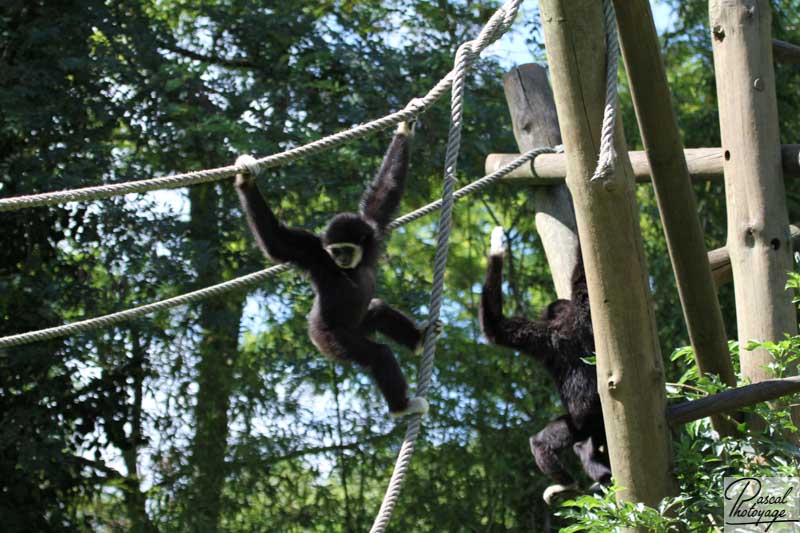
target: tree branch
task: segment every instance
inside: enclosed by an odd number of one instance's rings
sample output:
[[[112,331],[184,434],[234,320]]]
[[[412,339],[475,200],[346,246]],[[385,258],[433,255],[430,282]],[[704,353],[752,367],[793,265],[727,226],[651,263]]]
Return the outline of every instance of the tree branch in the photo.
[[[735,411],[741,408],[762,402],[774,400],[784,396],[800,392],[800,375],[786,378],[768,380],[728,390],[699,399],[678,404],[668,407],[667,412],[667,419],[670,425],[679,425],[710,416]]]

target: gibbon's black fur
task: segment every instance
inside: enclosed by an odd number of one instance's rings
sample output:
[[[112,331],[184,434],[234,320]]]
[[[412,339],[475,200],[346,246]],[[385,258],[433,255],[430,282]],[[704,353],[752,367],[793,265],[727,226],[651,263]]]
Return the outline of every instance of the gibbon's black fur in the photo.
[[[595,350],[587,285],[580,249],[572,278],[572,295],[570,300],[558,299],[544,308],[538,321],[519,317],[507,318],[503,315],[502,276],[504,252],[502,244],[502,229],[497,227],[492,237],[493,246],[488,257],[488,267],[482,293],[479,317],[483,333],[490,342],[515,349],[530,355],[541,361],[554,380],[561,399],[568,413],[553,421],[530,439],[531,449],[539,469],[556,483],[545,492],[545,501],[556,492],[576,487],[575,481],[559,459],[559,452],[572,446],[588,477],[604,486],[610,483],[611,475],[606,447],[606,439],[595,368],[581,359],[592,355]]]
[[[309,337],[321,353],[336,360],[356,362],[370,372],[387,402],[391,414],[425,413],[428,404],[421,398],[408,399],[406,381],[392,350],[386,345],[375,342],[370,337],[377,331],[413,350],[419,350],[426,330],[419,327],[405,315],[379,299],[373,298],[376,287],[376,270],[387,226],[400,203],[404,189],[409,157],[409,125],[401,124],[390,145],[376,176],[361,198],[359,213],[341,213],[334,216],[321,236],[302,229],[289,228],[277,220],[255,185],[254,178],[246,174],[237,176],[236,187],[251,230],[259,246],[268,257],[277,262],[289,262],[309,274],[315,293],[315,300],[309,316]],[[440,333],[441,325],[437,321],[435,332]]]

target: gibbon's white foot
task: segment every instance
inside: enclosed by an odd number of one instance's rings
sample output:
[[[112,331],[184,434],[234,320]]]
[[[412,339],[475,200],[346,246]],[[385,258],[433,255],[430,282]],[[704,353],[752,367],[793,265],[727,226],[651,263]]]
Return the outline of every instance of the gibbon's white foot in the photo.
[[[577,481],[569,485],[556,484],[548,486],[543,493],[543,498],[546,504],[549,506],[555,497],[560,494],[565,492],[576,491],[578,487]]]
[[[594,495],[602,495],[604,492],[606,487],[602,484],[599,482],[595,482],[587,489],[587,493]]]
[[[490,255],[497,255],[501,256],[505,254],[505,249],[503,241],[504,239],[504,229],[500,226],[496,226],[492,231],[491,235],[490,246]]]
[[[422,334],[419,342],[417,346],[414,351],[415,355],[421,355],[424,349],[424,342],[429,330],[433,333],[435,340],[442,336],[443,330],[443,325],[442,321],[437,319],[431,323],[427,322],[423,324],[422,328]]]
[[[406,408],[400,411],[390,412],[390,417],[397,418],[413,414],[425,415],[429,410],[429,405],[426,399],[421,397],[416,397],[411,399],[410,399]]]

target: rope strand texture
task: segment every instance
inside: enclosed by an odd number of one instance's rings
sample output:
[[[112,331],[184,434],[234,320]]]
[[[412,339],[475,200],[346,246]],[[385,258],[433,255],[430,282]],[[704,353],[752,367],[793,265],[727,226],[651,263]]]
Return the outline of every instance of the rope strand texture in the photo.
[[[2,337],[0,337],[0,349],[12,347],[71,335],[103,327],[107,327],[156,312],[192,303],[228,292],[256,285],[275,275],[289,270],[291,266],[287,264],[279,264],[266,269],[195,291],[174,297],[114,313],[59,326]],[[503,6],[494,14],[475,41],[475,48],[482,50],[509,28],[513,21],[521,0],[514,0]],[[457,199],[487,186],[541,153],[550,150],[545,148],[529,152],[490,175],[484,177],[456,192],[453,196]],[[439,200],[391,222],[389,229],[394,229],[427,215],[441,207],[443,201]],[[234,174],[244,171],[251,172],[255,170],[251,161],[237,165],[223,167]],[[419,100],[414,100],[408,105],[414,110],[420,105]],[[467,60],[468,64],[475,56],[469,56]],[[26,197],[17,197],[9,200],[21,199]],[[443,84],[444,80],[439,82],[438,87]],[[450,73],[445,79],[452,77]],[[171,176],[176,179],[181,176]]]
[[[616,123],[618,82],[617,75],[619,55],[619,44],[617,34],[615,13],[612,0],[603,0],[604,20],[606,35],[606,97],[603,120],[601,130],[601,143],[597,166],[590,181],[594,182],[600,180],[608,182],[613,175],[618,155],[615,148],[614,139]]]
[[[373,121],[284,152],[230,166],[132,182],[10,198],[0,200],[0,212],[73,201],[98,199],[123,194],[178,187],[222,179],[240,172],[256,173],[260,169],[285,163],[331,148],[415,117],[430,106],[451,87],[451,122],[446,153],[442,199],[395,220],[388,227],[393,229],[440,209],[429,320],[438,320],[441,308],[454,200],[487,186],[542,153],[551,153],[558,150],[549,148],[531,150],[499,170],[455,192],[456,172],[461,139],[465,78],[469,67],[484,49],[508,30],[516,15],[522,0],[510,0],[495,12],[476,39],[462,44],[457,51],[454,69],[431,89],[425,97],[411,101],[405,109]],[[255,273],[186,294],[120,312],[61,326],[0,338],[0,349],[108,326],[158,311],[190,303],[230,291],[254,285],[272,276],[290,269],[289,264],[280,264]],[[608,44],[607,97],[599,164],[593,179],[604,177],[612,168],[616,155],[613,144],[616,96],[616,67],[618,59],[618,48],[614,18],[611,0],[604,0]],[[421,427],[421,415],[410,416],[403,443],[381,506],[371,529],[371,533],[381,533],[385,531],[397,502]],[[424,348],[417,384],[417,395],[424,398],[429,390],[434,365],[436,338],[428,331],[424,340]]]
[[[254,168],[241,165],[230,165],[217,168],[122,183],[93,186],[76,189],[26,195],[0,199],[0,212],[53,205],[76,201],[86,201],[133,193],[141,193],[161,189],[175,188],[220,180]],[[390,128],[401,122],[410,120],[424,112],[449,90],[453,82],[454,70],[442,78],[424,97],[412,99],[405,108],[380,118],[325,137],[307,144],[255,160],[255,169],[263,169],[280,165],[330,149],[379,131]],[[516,15],[518,6],[510,7],[517,2],[510,2],[509,6],[501,6],[489,20],[473,43],[473,56],[469,58],[470,63],[489,45],[507,31]]]
[[[207,298],[258,285],[267,279],[292,269],[291,265],[283,263],[234,279],[181,295],[126,310],[69,324],[4,337],[0,337],[0,349],[12,347],[71,335],[104,327],[108,327],[153,313],[197,302]],[[528,152],[491,174],[483,177],[456,191],[453,196],[458,199],[478,191],[501,179],[509,173],[543,153],[553,153],[557,150],[549,148],[538,148]],[[392,230],[408,224],[441,208],[442,200],[437,200],[398,218],[389,224],[388,229]]]
[[[434,275],[429,307],[429,320],[438,320],[443,298],[444,280],[450,237],[458,155],[460,147],[463,111],[463,95],[467,70],[481,47],[505,32],[513,21],[522,0],[512,0],[500,8],[488,22],[476,40],[462,44],[456,54],[454,72],[455,72],[451,95],[451,120],[444,166],[444,180],[434,264]],[[398,499],[415,447],[415,443],[421,429],[421,415],[415,414],[410,418],[402,445],[380,508],[369,533],[383,533],[387,527]],[[429,390],[434,365],[436,337],[429,331],[425,336],[423,353],[417,381],[417,395],[424,398]]]

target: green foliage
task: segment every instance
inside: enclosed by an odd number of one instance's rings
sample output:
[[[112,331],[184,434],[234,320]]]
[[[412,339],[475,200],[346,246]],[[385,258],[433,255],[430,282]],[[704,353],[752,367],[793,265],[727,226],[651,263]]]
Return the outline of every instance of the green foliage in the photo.
[[[364,531],[372,522],[402,439],[403,425],[388,420],[376,390],[361,369],[334,365],[318,355],[304,332],[312,295],[305,279],[292,274],[269,280],[260,288],[80,336],[7,350],[0,357],[0,514],[5,529],[112,531]],[[11,2],[0,16],[0,194],[11,195],[122,181],[232,163],[241,152],[264,156],[380,116],[424,92],[450,69],[457,44],[475,35],[498,1],[401,3],[394,0],[256,1],[209,0]],[[577,498],[572,512],[555,517],[540,499],[547,482],[534,468],[527,439],[562,410],[551,382],[535,361],[482,343],[476,316],[489,229],[496,223],[506,226],[510,244],[507,290],[508,311],[531,317],[555,296],[526,190],[500,185],[457,204],[448,270],[444,337],[438,345],[432,404],[392,526],[395,531],[511,531],[541,529],[543,524],[595,531],[634,523],[657,529],[687,523],[701,531],[709,528],[708,513],[718,517],[717,484],[725,472],[788,472],[795,468],[783,431],[790,423],[784,410],[756,409],[769,423],[764,433],[718,442],[706,421],[689,424],[676,434],[674,448],[683,493],[669,502],[672,515],[616,503],[613,496]],[[174,295],[262,268],[264,261],[247,232],[229,182],[189,189],[0,215],[5,241],[0,253],[0,334],[6,335],[103,314]],[[390,138],[387,132],[272,170],[260,178],[261,191],[289,224],[319,230],[333,212],[354,209]],[[662,43],[686,146],[719,144],[713,76],[704,1],[671,2],[679,19]],[[477,63],[467,85],[460,180],[482,176],[486,153],[516,151],[499,79],[505,71],[491,56]],[[434,246],[435,216],[394,232],[380,276],[380,296],[420,319],[425,318]],[[687,341],[652,190],[643,185],[637,190],[663,353]],[[440,194],[449,105],[441,102],[420,118],[403,212],[422,205]],[[718,380],[698,377],[690,351],[682,350],[665,364],[675,402],[721,390]],[[721,184],[697,186],[698,204],[709,248],[725,243],[725,205]],[[777,67],[782,133],[789,143],[800,131],[797,69]],[[796,10],[775,1],[776,36],[798,43]],[[777,354],[776,375],[795,364],[797,340],[763,345]],[[543,57],[536,16],[529,16],[517,26],[538,55]],[[631,147],[637,144],[630,95],[622,89],[622,110]],[[721,295],[729,336],[736,338],[730,287]],[[412,385],[419,359],[394,346]],[[788,183],[790,213],[797,216],[797,184]]]
[[[785,397],[779,402],[782,406],[759,404],[743,410],[743,416],[752,415],[765,422],[750,428],[746,422],[738,422],[738,435],[720,438],[707,419],[690,422],[674,432],[673,447],[676,476],[680,486],[680,495],[662,500],[657,509],[638,504],[618,501],[616,497],[621,488],[615,486],[602,495],[581,497],[564,502],[558,514],[574,523],[562,529],[562,533],[582,531],[618,531],[625,527],[643,527],[650,531],[713,531],[722,521],[722,490],[724,477],[735,476],[767,477],[800,476],[800,450],[794,437],[797,431],[787,406],[797,402],[797,397]],[[674,350],[671,360],[685,369],[677,383],[667,385],[670,398],[676,401],[688,401],[719,392],[728,388],[714,375],[699,376],[691,346]],[[789,336],[782,342],[751,343],[747,349],[766,348],[776,360],[770,367],[777,378],[789,372],[794,375],[800,347],[800,336]],[[788,287],[797,288],[800,283],[800,275],[791,272]],[[734,361],[738,361],[738,346],[731,342],[731,351]]]
[[[585,495],[562,503],[558,515],[577,522],[570,526],[560,529],[560,533],[575,533],[583,531],[602,533],[620,531],[624,528],[641,528],[656,533],[663,533],[671,531],[679,531],[691,525],[687,520],[674,516],[676,508],[680,510],[689,497],[683,496],[664,498],[657,509],[643,504],[617,500],[617,493],[624,490],[614,484],[602,495]],[[702,529],[692,528],[688,531],[702,531]]]

